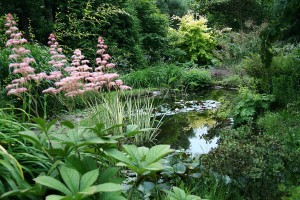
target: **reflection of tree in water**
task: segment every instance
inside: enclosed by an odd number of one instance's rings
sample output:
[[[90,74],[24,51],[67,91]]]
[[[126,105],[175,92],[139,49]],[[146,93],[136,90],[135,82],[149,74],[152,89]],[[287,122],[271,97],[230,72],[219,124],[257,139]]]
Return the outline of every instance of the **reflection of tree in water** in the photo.
[[[191,137],[195,136],[195,134],[193,130],[189,125],[189,121],[187,115],[187,113],[182,113],[180,114],[174,115],[170,117],[166,117],[161,127],[160,126],[161,131],[157,137],[157,144],[170,144],[172,148],[177,149],[188,149],[190,145],[189,137]]]

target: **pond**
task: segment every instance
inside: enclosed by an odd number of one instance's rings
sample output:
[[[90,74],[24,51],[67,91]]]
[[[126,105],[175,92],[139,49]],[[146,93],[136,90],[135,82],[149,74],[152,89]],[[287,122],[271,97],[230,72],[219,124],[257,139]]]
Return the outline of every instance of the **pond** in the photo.
[[[209,152],[212,148],[217,147],[218,138],[215,137],[208,141],[205,140],[202,136],[206,135],[211,128],[215,128],[218,123],[213,117],[213,113],[221,106],[221,99],[225,99],[226,101],[230,101],[236,93],[236,91],[232,90],[214,89],[216,90],[209,90],[178,97],[167,97],[169,98],[157,97],[156,101],[160,104],[158,107],[160,111],[157,118],[159,119],[163,116],[162,124],[160,128],[160,132],[156,138],[157,139],[156,144],[170,144],[172,148],[179,150],[183,149],[194,154],[204,154]]]

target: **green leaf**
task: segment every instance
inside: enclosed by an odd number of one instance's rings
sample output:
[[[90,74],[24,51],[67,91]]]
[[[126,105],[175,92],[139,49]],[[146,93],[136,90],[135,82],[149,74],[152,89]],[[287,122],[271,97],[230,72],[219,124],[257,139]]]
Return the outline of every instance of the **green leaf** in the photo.
[[[177,199],[186,199],[186,193],[184,192],[185,191],[179,188],[174,186],[173,189],[175,195],[173,196],[176,196]]]
[[[46,198],[46,200],[61,200],[66,196],[56,195],[48,195]]]
[[[106,152],[107,154],[116,159],[123,162],[124,163],[128,165],[134,165],[134,163],[126,156],[121,152],[115,149],[108,149]]]
[[[138,129],[140,128],[136,125],[127,125],[126,128],[126,135],[130,137],[135,135],[139,133],[153,130],[156,130],[152,128]]]
[[[50,169],[49,169],[47,174],[49,175],[53,172],[52,171],[56,169],[58,165],[62,164],[64,163],[60,160],[58,160],[53,164],[52,165]]]
[[[175,172],[179,174],[184,174],[186,170],[186,166],[184,165],[182,164],[184,163],[176,163],[173,167]]]
[[[147,156],[146,162],[149,164],[155,162],[159,160],[170,153],[174,151],[171,148],[170,150],[170,145],[157,145],[151,148],[150,149]]]
[[[106,193],[102,193],[100,197],[101,200],[127,200],[127,198],[123,197],[120,192],[104,192]]]
[[[80,176],[79,172],[74,169],[63,166],[62,166],[60,170],[60,172],[61,176],[65,183],[71,191],[74,195],[75,194],[80,191],[79,188],[80,180]]]
[[[106,169],[105,170],[105,171],[101,173],[100,178],[99,176],[100,182],[100,183],[111,182],[112,182],[112,178],[113,179],[115,180],[114,176],[119,172],[120,168],[118,167],[111,167]],[[114,182],[116,183],[117,182],[113,181]]]
[[[74,129],[75,127],[75,125],[70,121],[67,120],[59,123],[71,129]]]
[[[42,145],[39,140],[39,138],[38,138],[36,133],[32,131],[22,131],[18,133],[23,137],[28,139],[32,141],[30,142],[33,142],[36,146],[41,147]]]
[[[119,191],[123,190],[123,186],[119,185],[121,184],[109,183],[103,183],[105,184],[100,184],[96,186],[94,187],[96,187],[96,191],[99,192],[112,192]]]
[[[140,157],[138,148],[134,145],[123,145],[123,147],[126,152],[135,163],[135,165],[138,165],[139,167],[140,163]]]
[[[32,120],[39,126],[42,131],[46,132],[47,131],[46,124],[47,124],[45,119],[39,118],[33,118]]]
[[[64,184],[52,177],[48,176],[40,176],[34,179],[33,180],[40,184],[48,187],[59,191],[69,196],[70,195],[72,195],[72,193]]]
[[[87,188],[91,186],[93,184],[94,184],[97,179],[99,175],[99,169],[95,169],[95,170],[90,171],[86,173],[81,177],[80,184],[80,191],[82,191]]]
[[[186,198],[186,200],[200,200],[202,199],[198,196],[192,195],[188,195]],[[202,200],[204,200],[203,198]]]
[[[143,168],[151,171],[156,171],[163,170],[165,167],[161,164],[157,162],[155,163],[153,163]]]

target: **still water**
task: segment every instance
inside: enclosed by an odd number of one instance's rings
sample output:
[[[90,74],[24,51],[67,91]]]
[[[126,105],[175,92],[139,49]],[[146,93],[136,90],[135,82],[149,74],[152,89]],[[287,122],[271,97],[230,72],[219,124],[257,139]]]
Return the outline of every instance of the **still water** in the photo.
[[[156,144],[170,144],[172,148],[180,150],[183,149],[194,154],[204,154],[209,152],[212,148],[217,147],[218,138],[215,137],[208,141],[201,137],[206,135],[210,129],[215,127],[219,122],[214,119],[213,114],[221,105],[221,101],[225,99],[230,101],[233,97],[235,91],[217,90],[212,90],[210,91],[204,91],[201,93],[196,93],[181,97],[160,99],[159,102],[161,103],[159,116],[164,115],[163,122],[160,128],[160,133],[158,134]]]

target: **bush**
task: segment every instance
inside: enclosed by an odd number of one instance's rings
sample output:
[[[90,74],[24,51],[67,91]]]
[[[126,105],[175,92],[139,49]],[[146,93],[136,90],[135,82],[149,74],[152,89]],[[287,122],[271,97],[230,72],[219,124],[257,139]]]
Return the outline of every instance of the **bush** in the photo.
[[[189,89],[190,90],[198,90],[212,85],[212,80],[210,72],[206,70],[198,69],[190,69],[184,73],[183,80],[183,85]]]
[[[159,65],[147,68],[133,72],[122,77],[122,79],[126,84],[131,86],[134,88],[139,88],[160,87],[168,87],[175,88],[180,87],[183,73],[184,73],[183,69],[174,65],[167,65],[161,64],[163,65]]]
[[[207,19],[203,17],[199,17],[198,19],[194,19],[192,15],[187,15],[182,17],[180,26],[178,31],[174,29],[170,29],[170,33],[169,34],[173,41],[173,47],[182,49],[186,54],[179,58],[179,62],[192,61],[198,64],[210,64],[214,58],[212,52],[215,47],[215,43],[213,35],[211,31],[207,26]],[[177,37],[177,40],[173,39]]]
[[[286,55],[282,54],[274,57],[270,71],[271,75],[270,79],[271,83],[271,92],[275,97],[277,102],[281,105],[285,105],[290,102],[295,101],[300,99],[300,93],[299,89],[300,85],[300,45],[298,45],[292,52]]]
[[[254,121],[260,114],[269,108],[270,103],[274,100],[273,96],[268,95],[264,94],[260,94],[247,88],[242,87],[241,89],[240,87],[239,93],[235,100],[235,105],[233,108],[233,112],[234,122],[235,126],[240,126],[240,125]]]
[[[213,52],[214,56],[222,62],[225,66],[235,64],[241,62],[244,57],[250,54],[258,54],[260,51],[261,40],[259,37],[262,31],[266,26],[266,23],[259,26],[253,25],[250,20],[247,24],[248,29],[244,31],[235,32],[230,30],[232,28],[225,28],[220,31],[216,31],[215,37],[218,48]]]
[[[278,191],[278,186],[283,180],[284,161],[288,156],[285,152],[283,144],[281,140],[273,136],[253,133],[251,127],[242,127],[237,129],[226,129],[220,133],[221,140],[218,147],[214,149],[207,154],[202,156],[202,163],[208,168],[221,175],[226,175],[230,177],[231,181],[238,183],[244,199],[279,199],[280,195]]]
[[[246,76],[232,75],[233,76],[229,76],[221,80],[216,82],[216,84],[224,87],[231,88],[246,87],[253,88],[253,90],[256,86],[256,82],[254,78]]]

